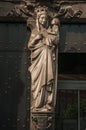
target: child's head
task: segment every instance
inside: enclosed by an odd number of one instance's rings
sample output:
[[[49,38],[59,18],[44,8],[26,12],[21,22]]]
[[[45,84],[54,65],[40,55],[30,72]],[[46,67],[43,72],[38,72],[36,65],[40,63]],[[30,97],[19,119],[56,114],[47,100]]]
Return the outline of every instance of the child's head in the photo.
[[[59,19],[57,18],[53,18],[51,22],[52,25],[59,25],[60,23]]]

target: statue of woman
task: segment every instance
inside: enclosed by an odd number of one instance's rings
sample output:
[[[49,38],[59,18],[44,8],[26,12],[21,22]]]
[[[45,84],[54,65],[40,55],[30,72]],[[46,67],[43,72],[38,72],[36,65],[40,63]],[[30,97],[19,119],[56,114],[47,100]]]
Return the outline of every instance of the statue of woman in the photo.
[[[29,70],[31,74],[31,96],[32,94],[31,103],[31,109],[34,111],[40,111],[38,110],[45,111],[51,111],[53,107],[53,103],[54,85],[55,74],[54,69],[54,62],[55,62],[53,58],[53,48],[55,49],[58,43],[59,34],[57,31],[57,36],[55,32],[55,34],[50,33],[49,29],[52,28],[51,23],[50,25],[48,16],[45,11],[41,11],[43,12],[38,13],[36,23],[36,28],[33,29],[31,33],[31,37],[29,42],[28,47],[31,51],[31,67],[30,65]],[[57,27],[58,29],[58,24]],[[57,41],[56,39],[57,37]],[[55,38],[52,38],[53,37]]]

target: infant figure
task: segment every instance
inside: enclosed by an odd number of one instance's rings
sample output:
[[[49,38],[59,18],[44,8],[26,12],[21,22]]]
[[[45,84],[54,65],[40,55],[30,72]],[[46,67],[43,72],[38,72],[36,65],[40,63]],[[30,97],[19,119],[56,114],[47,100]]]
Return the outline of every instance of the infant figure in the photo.
[[[59,25],[60,23],[58,18],[53,18],[51,22],[51,27],[49,27],[47,31],[48,35],[47,39],[46,40],[46,44],[52,48],[53,56],[53,60],[55,60],[55,51],[54,51],[57,44],[57,41],[59,41]]]

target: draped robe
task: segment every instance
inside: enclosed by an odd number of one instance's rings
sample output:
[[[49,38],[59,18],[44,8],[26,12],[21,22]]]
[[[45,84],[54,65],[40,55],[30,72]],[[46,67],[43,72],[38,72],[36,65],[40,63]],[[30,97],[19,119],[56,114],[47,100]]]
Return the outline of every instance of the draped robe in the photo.
[[[51,97],[49,97],[51,101],[50,102],[52,101],[52,93],[53,87],[52,83],[54,79],[53,64],[53,58],[52,49],[47,45],[46,44],[46,38],[44,38],[35,43],[36,44],[31,45],[31,40],[33,40],[35,36],[39,33],[37,30],[38,29],[34,29],[31,34],[31,37],[29,43],[29,48],[31,51],[31,67],[30,65],[29,70],[31,74],[31,83],[32,103],[32,107],[36,108],[40,108],[44,106],[48,101],[48,97],[51,92]]]

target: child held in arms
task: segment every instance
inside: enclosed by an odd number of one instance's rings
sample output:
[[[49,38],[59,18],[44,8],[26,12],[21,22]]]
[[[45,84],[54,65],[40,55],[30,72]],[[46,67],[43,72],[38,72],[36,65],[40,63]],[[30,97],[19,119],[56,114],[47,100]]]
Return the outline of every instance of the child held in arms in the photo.
[[[51,22],[51,26],[48,28],[47,33],[48,31],[48,36],[46,40],[46,44],[52,48],[53,56],[53,60],[55,60],[55,51],[54,50],[58,42],[56,41],[59,41],[59,25],[60,23],[58,18],[53,18]]]

